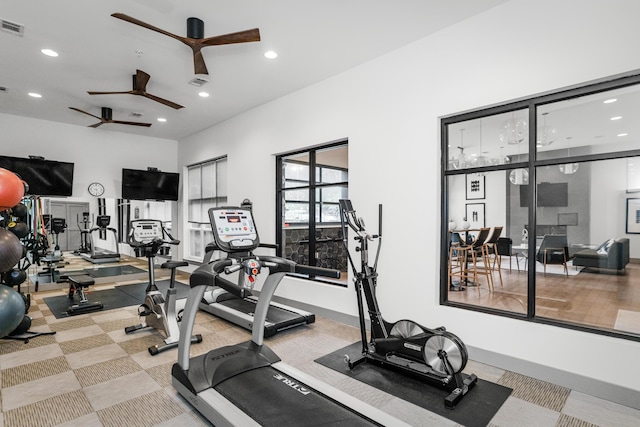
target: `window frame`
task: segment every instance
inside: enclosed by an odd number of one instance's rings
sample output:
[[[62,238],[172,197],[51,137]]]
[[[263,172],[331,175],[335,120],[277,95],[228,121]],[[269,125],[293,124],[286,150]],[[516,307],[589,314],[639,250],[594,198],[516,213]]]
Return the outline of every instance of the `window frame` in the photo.
[[[640,335],[637,335],[554,319],[536,316],[536,269],[527,269],[527,308],[524,314],[460,302],[449,301],[449,293],[447,263],[449,243],[448,235],[449,201],[448,177],[452,176],[524,168],[529,171],[529,183],[536,183],[536,168],[547,166],[557,166],[568,163],[581,163],[635,157],[640,156],[640,149],[590,154],[538,160],[536,146],[538,123],[538,108],[545,105],[636,85],[640,85],[640,73],[636,72],[615,76],[592,82],[503,103],[458,114],[440,117],[441,161],[441,189],[440,262],[439,303],[443,305],[560,327],[636,341],[640,341]],[[494,115],[512,112],[523,109],[528,110],[528,157],[526,161],[461,169],[449,169],[449,125]],[[529,194],[528,207],[528,222],[530,229],[537,226],[536,209],[536,188],[534,184]],[[528,260],[530,265],[535,265],[536,239],[529,239]]]
[[[348,148],[348,139],[342,139],[330,143],[299,150],[283,153],[276,155],[276,196],[275,200],[276,212],[276,243],[278,247],[277,252],[278,256],[285,257],[285,246],[282,237],[284,229],[283,225],[285,206],[287,202],[284,197],[287,191],[296,190],[308,190],[308,201],[291,201],[295,203],[305,203],[309,208],[308,221],[292,223],[298,226],[308,227],[309,239],[309,265],[316,265],[317,260],[315,256],[318,243],[316,241],[316,231],[320,226],[333,225],[340,225],[340,221],[324,222],[315,222],[316,212],[322,209],[323,200],[318,200],[317,191],[320,190],[320,195],[323,188],[342,186],[346,187],[348,192],[348,168],[332,167],[325,165],[317,165],[316,156],[317,152],[343,147]],[[309,163],[303,163],[309,167],[308,181],[297,179],[285,180],[283,168],[286,158],[307,153],[309,157]],[[318,175],[322,175],[322,171],[324,167],[347,172],[347,181],[323,183],[318,179]],[[315,280],[334,285],[347,287],[346,283],[331,281],[317,277],[311,277]],[[285,186],[286,181],[298,182],[303,185],[289,187]],[[325,202],[327,204],[338,204]]]
[[[222,162],[228,162],[228,157],[226,155],[185,166],[185,185],[186,189],[185,194],[185,204],[186,218],[184,222],[185,226],[185,237],[186,249],[184,249],[184,258],[192,261],[201,262],[204,260],[205,252],[204,252],[207,242],[204,242],[207,232],[212,234],[211,225],[208,219],[207,213],[201,213],[207,221],[195,221],[191,219],[191,210],[190,205],[192,201],[197,200],[203,201],[213,199],[215,207],[226,205],[228,196],[228,188],[223,189],[224,196],[218,196],[219,190],[218,185],[220,181],[218,174],[218,165]],[[202,197],[204,187],[201,172],[199,185],[201,198],[190,199],[189,190],[191,183],[189,179],[189,171],[197,167],[201,168],[208,165],[215,165],[215,178],[212,184],[216,187],[213,190],[214,197]],[[204,243],[202,247],[203,252],[201,257],[191,253],[191,232],[199,232]],[[224,182],[226,187],[228,181],[225,175]],[[197,224],[197,228],[193,227]]]

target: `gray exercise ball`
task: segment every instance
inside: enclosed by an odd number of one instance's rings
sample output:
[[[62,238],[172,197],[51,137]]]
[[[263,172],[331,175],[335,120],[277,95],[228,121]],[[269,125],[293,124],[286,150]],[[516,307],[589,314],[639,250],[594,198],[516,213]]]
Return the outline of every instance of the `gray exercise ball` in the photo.
[[[0,284],[0,337],[7,336],[19,326],[25,316],[25,305],[24,300],[20,294],[10,287]]]
[[[20,241],[16,236],[16,235],[4,228],[0,228],[0,273],[4,273],[12,269],[23,256],[23,246]]]

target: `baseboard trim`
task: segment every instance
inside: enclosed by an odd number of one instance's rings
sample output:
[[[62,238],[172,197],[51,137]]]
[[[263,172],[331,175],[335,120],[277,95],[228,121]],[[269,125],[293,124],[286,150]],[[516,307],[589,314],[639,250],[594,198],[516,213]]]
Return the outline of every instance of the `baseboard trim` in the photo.
[[[592,396],[596,397],[632,408],[640,409],[640,391],[627,388],[610,383],[527,361],[478,348],[467,346],[470,359],[482,363],[551,383]]]
[[[534,378],[564,387],[595,397],[640,410],[640,391],[635,390],[587,377],[505,355],[471,346],[467,346],[470,359],[474,361]],[[280,297],[274,297],[274,301],[311,312],[315,314],[350,326],[359,327],[359,319],[354,316]]]

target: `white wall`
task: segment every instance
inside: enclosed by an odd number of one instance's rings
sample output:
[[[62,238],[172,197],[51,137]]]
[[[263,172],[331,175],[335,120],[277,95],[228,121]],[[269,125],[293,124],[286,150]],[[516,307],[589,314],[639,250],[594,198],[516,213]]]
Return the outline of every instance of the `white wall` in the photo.
[[[74,163],[73,198],[94,199],[87,191],[88,185],[96,180],[105,186],[104,198],[121,198],[121,186],[122,168],[143,169],[152,166],[168,172],[177,172],[177,141],[133,135],[104,129],[77,126],[4,114],[0,113],[0,155],[23,157],[30,155],[38,155],[50,160],[70,162]]]
[[[179,162],[181,166],[222,155],[228,155],[229,203],[240,203],[246,196],[254,202],[255,213],[263,241],[275,241],[274,154],[348,137],[349,141],[350,197],[359,213],[373,225],[377,217],[376,207],[379,202],[385,205],[385,241],[379,267],[381,276],[378,291],[384,313],[392,321],[406,316],[430,326],[446,325],[469,345],[640,391],[637,377],[628,373],[640,357],[640,343],[478,313],[438,305],[440,186],[438,117],[640,68],[640,57],[634,54],[640,33],[636,18],[640,13],[640,2],[629,0],[600,1],[596,0],[515,0],[350,71],[270,103],[179,142]],[[291,280],[278,289],[278,295],[355,315],[354,290]],[[391,218],[401,218],[409,207],[419,213],[420,224],[391,223]]]
[[[70,162],[74,163],[74,172],[73,195],[66,201],[89,201],[91,214],[97,215],[98,209],[97,199],[89,195],[87,187],[93,181],[101,182],[105,187],[104,199],[114,199],[121,197],[122,168],[145,169],[150,166],[169,172],[177,172],[177,141],[139,136],[103,129],[77,126],[4,114],[0,113],[0,155],[19,157],[38,155],[50,160]],[[116,228],[115,203],[111,200],[108,206],[112,218],[110,226]],[[99,246],[109,250],[114,250],[113,236],[109,235],[107,242],[100,242]],[[120,252],[129,253],[129,245],[120,245]]]

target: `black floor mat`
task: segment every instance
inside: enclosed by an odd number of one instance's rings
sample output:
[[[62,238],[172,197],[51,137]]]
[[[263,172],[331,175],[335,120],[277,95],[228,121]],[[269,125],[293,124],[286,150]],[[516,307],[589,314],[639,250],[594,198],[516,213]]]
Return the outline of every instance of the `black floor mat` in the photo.
[[[92,291],[90,287],[87,294],[89,302],[101,302],[104,306],[101,311],[142,304],[144,300],[147,283],[136,283],[138,284],[123,285],[111,289]],[[77,302],[77,297],[72,301],[66,294],[62,296],[47,297],[43,299],[56,318],[62,318],[70,316],[67,312],[69,306]],[[189,290],[189,286],[176,281],[177,299],[185,298]],[[164,296],[166,292],[169,285],[169,280],[163,280],[155,283]]]
[[[362,363],[351,371],[344,360],[345,354],[349,354],[352,361],[360,356],[362,346],[359,341],[344,348],[319,358],[315,362],[407,401],[467,427],[480,426],[486,426],[504,403],[511,393],[512,389],[490,382],[479,379],[474,387],[461,400],[454,409],[447,409],[444,404],[444,399],[450,392],[394,371],[369,363]]]
[[[124,265],[120,266],[100,267],[94,269],[88,268],[84,269],[85,273],[95,278],[101,277],[117,276],[140,273],[144,273],[146,270],[141,269],[130,265]]]

